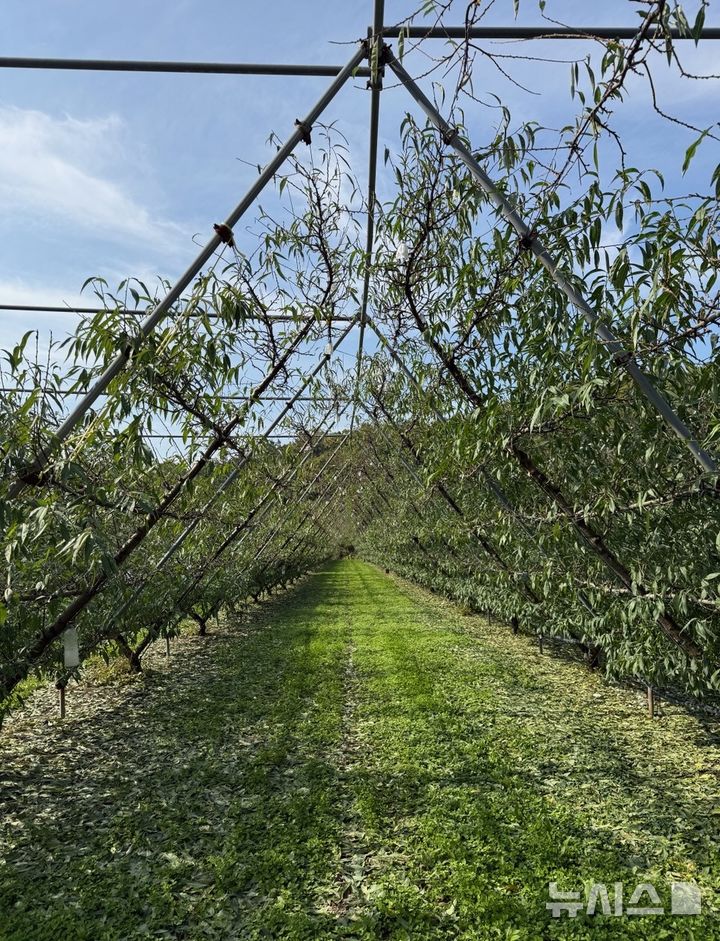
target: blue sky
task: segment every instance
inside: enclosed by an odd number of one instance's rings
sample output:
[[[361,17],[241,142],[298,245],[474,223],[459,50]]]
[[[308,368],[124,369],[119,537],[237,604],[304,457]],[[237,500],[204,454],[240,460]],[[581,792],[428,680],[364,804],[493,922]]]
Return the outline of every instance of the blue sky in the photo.
[[[265,141],[272,130],[283,138],[327,86],[328,79],[25,71],[3,70],[0,80],[0,303],[77,303],[80,286],[89,275],[104,275],[112,285],[130,274],[145,278],[176,276],[197,253],[191,237],[199,232],[201,242],[236,203],[257,172],[236,158],[264,164],[271,152]],[[365,33],[373,4],[277,0],[234,2],[215,0],[4,0],[0,55],[342,63],[350,56],[349,43]],[[527,94],[504,80],[491,65],[479,63],[475,88],[485,88],[507,101],[516,119],[531,118],[556,126],[572,122],[576,109],[568,94],[569,67],[517,62],[510,68],[540,94]],[[616,120],[636,166],[662,166],[674,176],[693,135],[668,126],[649,115],[647,92],[639,86]],[[346,87],[327,113],[349,138],[360,180],[365,178],[369,97],[362,79]],[[658,63],[658,84],[667,107],[706,127],[717,115],[717,83],[681,83]],[[547,1],[546,14],[572,24],[635,24],[637,7],[623,0],[591,4]],[[0,314],[0,347],[6,347],[30,327],[53,328],[56,337],[70,330],[74,317]],[[382,102],[381,146],[395,147],[401,115],[413,105],[402,89],[388,88]],[[689,67],[720,72],[720,43],[683,50]],[[521,51],[570,59],[589,47],[577,43],[526,43]],[[479,144],[488,137],[494,113],[475,105],[467,110],[468,125]],[[414,10],[414,2],[386,0],[386,22],[398,22]],[[486,23],[513,21],[512,0],[498,0]],[[718,157],[714,145],[702,148],[693,170],[699,178]],[[541,22],[536,3],[522,0],[520,23]],[[427,64],[423,53],[415,53],[405,60],[410,72],[422,72]],[[719,9],[710,9],[708,23],[720,24]],[[390,195],[390,181],[381,177],[380,194]]]

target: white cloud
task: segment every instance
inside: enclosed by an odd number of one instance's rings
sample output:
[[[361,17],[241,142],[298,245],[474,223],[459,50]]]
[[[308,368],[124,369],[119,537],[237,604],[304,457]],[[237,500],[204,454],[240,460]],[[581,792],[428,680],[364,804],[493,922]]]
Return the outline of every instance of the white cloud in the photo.
[[[0,303],[7,304],[36,305],[47,304],[53,306],[59,306],[66,304],[70,307],[75,305],[82,306],[92,306],[92,302],[88,298],[75,291],[53,286],[37,286],[17,277],[13,279],[0,279]]]
[[[0,310],[0,351],[13,347],[27,330],[36,329],[40,332],[40,350],[43,358],[46,354],[51,334],[57,340],[73,333],[79,318],[75,313],[54,313]],[[36,285],[18,278],[0,279],[0,303],[40,306],[45,304],[51,306],[61,306],[65,304],[69,307],[78,306],[91,307],[94,303],[94,297],[80,295],[78,291],[70,291],[61,286],[45,285]]]
[[[67,116],[58,118],[43,112],[0,106],[0,221],[27,219],[29,224],[52,217],[59,218],[67,225],[101,240],[134,240],[146,246],[151,244],[162,253],[177,251],[180,242],[187,243],[189,234],[172,222],[154,218],[150,212],[112,179],[122,165],[126,128],[122,121],[114,116],[91,120],[80,120]]]

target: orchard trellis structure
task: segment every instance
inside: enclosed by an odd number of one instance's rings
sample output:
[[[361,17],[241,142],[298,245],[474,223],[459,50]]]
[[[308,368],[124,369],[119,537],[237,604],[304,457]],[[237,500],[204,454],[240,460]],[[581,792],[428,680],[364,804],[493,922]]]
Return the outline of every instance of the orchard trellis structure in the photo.
[[[719,648],[711,629],[717,605],[711,594],[713,547],[698,561],[702,586],[693,596],[674,572],[658,589],[659,559],[636,565],[610,509],[606,526],[578,504],[580,491],[570,479],[559,485],[557,460],[543,439],[538,458],[526,443],[546,405],[542,385],[535,414],[468,473],[461,454],[439,463],[433,449],[444,437],[451,450],[477,428],[486,433],[508,421],[513,392],[508,385],[486,392],[477,381],[483,371],[465,348],[477,333],[478,349],[508,335],[507,362],[531,329],[509,323],[484,336],[484,312],[456,329],[451,348],[431,293],[420,303],[419,271],[430,245],[453,260],[453,222],[458,225],[458,242],[477,240],[476,222],[464,219],[463,200],[491,214],[497,269],[482,311],[507,295],[520,310],[526,290],[536,290],[565,336],[558,347],[562,367],[585,374],[600,370],[605,384],[583,394],[583,418],[598,415],[602,431],[631,466],[640,446],[676,456],[672,439],[650,420],[652,409],[700,468],[688,500],[703,501],[705,535],[717,514],[718,465],[706,442],[679,413],[694,403],[666,396],[635,348],[587,296],[583,279],[547,247],[541,219],[529,218],[474,152],[462,129],[445,119],[391,50],[385,39],[592,38],[630,39],[601,94],[577,128],[580,142],[650,42],[720,37],[720,30],[671,22],[655,2],[637,29],[551,29],[537,27],[386,27],[382,0],[375,0],[372,25],[344,67],[4,58],[0,67],[333,76],[333,80],[180,278],[142,311],[118,303],[75,309],[90,319],[76,349],[98,362],[73,383],[2,385],[6,393],[31,396],[5,423],[21,444],[5,448],[6,557],[9,565],[3,622],[11,625],[0,671],[0,697],[5,703],[30,672],[53,661],[56,642],[65,637],[66,660],[57,680],[62,688],[77,665],[77,622],[83,615],[82,651],[115,643],[137,670],[145,650],[159,636],[171,637],[188,614],[204,629],[210,616],[229,601],[226,572],[243,571],[248,597],[282,585],[359,536],[366,556],[473,603],[539,634],[556,633],[581,643],[593,665],[606,658],[609,670],[706,693],[717,686]],[[368,172],[364,203],[364,251],[346,269],[341,259],[353,243],[339,224],[340,210],[328,194],[337,179],[330,143],[319,168],[305,170],[295,151],[310,142],[318,121],[348,79],[367,76],[370,101]],[[400,173],[397,215],[379,209],[376,193],[381,94],[390,71],[428,120],[434,136],[409,122],[404,159],[418,171],[416,189]],[[234,245],[233,230],[290,160],[309,207],[291,226],[270,228],[258,272],[253,273]],[[154,494],[128,517],[122,505],[74,488],[83,459],[96,466],[109,453],[137,490]],[[135,456],[150,438],[150,413],[184,417],[205,439],[178,462]],[[72,560],[31,589],[33,541],[42,547],[52,531],[65,533]],[[22,424],[44,396],[72,403],[69,412],[31,438]],[[297,258],[300,273],[312,265],[326,277],[297,278],[308,304],[294,303],[273,251]],[[232,356],[263,369],[247,393],[226,395],[221,387],[241,374]],[[77,574],[100,518],[115,534]],[[334,375],[333,364],[354,329],[359,334],[351,371]],[[434,220],[448,181],[464,191],[440,227]],[[264,302],[262,264],[271,265],[284,311]],[[659,501],[642,493],[645,470],[639,470],[640,505],[624,512],[640,533],[644,506]],[[557,423],[575,428],[581,408],[566,392]],[[297,442],[280,448],[278,439],[292,419],[301,421]],[[215,269],[227,251],[237,282],[224,282]],[[663,525],[672,525],[680,497],[660,504]],[[409,220],[418,223],[397,251],[389,244]],[[597,337],[593,343],[575,329],[572,307]],[[530,289],[510,282],[519,268],[532,274]],[[456,268],[465,280],[486,277],[471,264]],[[628,376],[647,404],[629,394],[618,376]],[[219,386],[203,397],[201,384],[217,372]],[[201,343],[202,362],[192,363],[191,343]],[[581,368],[572,362],[576,346],[588,355]],[[278,402],[277,414],[262,416],[259,407]],[[2,304],[0,309],[66,310]],[[325,327],[329,337],[318,359],[316,350]],[[190,380],[182,376],[185,338]],[[100,489],[118,493],[120,476]],[[355,312],[337,308],[341,300],[355,304]],[[22,350],[10,362],[19,374]],[[187,426],[167,438],[187,438]],[[122,339],[111,354],[109,337]],[[541,282],[534,259],[548,276]],[[379,346],[368,352],[368,334]],[[542,375],[553,369],[539,359]]]

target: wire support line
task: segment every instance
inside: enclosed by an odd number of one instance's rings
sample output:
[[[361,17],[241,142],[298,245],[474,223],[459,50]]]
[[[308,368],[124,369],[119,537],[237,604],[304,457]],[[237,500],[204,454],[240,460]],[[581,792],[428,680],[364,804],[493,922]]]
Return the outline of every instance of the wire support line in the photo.
[[[55,389],[51,387],[37,386],[24,387],[12,386],[0,386],[0,393],[8,394],[15,393],[30,394],[36,391],[45,395],[72,396],[78,396],[83,394],[83,390],[76,391],[69,389]],[[297,401],[320,403],[327,401],[336,401],[340,402],[349,400],[349,397],[339,395],[335,396],[321,395],[314,396],[310,394],[301,398]],[[249,394],[249,390],[244,393],[224,394],[220,395],[212,392],[205,394],[211,396],[213,400],[226,401],[245,401]],[[263,402],[285,402],[290,400],[291,396],[271,395],[273,396],[263,396]],[[106,392],[104,396],[113,395]]]

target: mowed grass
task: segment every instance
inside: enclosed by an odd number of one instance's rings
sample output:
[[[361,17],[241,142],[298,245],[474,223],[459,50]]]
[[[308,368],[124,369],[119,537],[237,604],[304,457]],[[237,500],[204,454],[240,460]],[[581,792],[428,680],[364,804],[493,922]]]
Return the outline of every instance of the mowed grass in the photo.
[[[358,938],[399,939],[720,938],[716,909],[720,757],[718,732],[675,708],[651,722],[636,694],[608,686],[577,664],[543,656],[528,642],[358,561],[341,561],[310,577],[293,591],[256,609],[248,623],[226,623],[213,636],[181,639],[168,662],[154,654],[145,677],[133,685],[72,690],[65,723],[40,713],[17,717],[0,739],[0,938],[14,941],[153,938],[194,939]],[[548,883],[583,893],[593,883],[624,885],[626,908],[638,883],[652,882],[668,912],[671,881],[693,881],[703,889],[703,916],[549,916]]]

